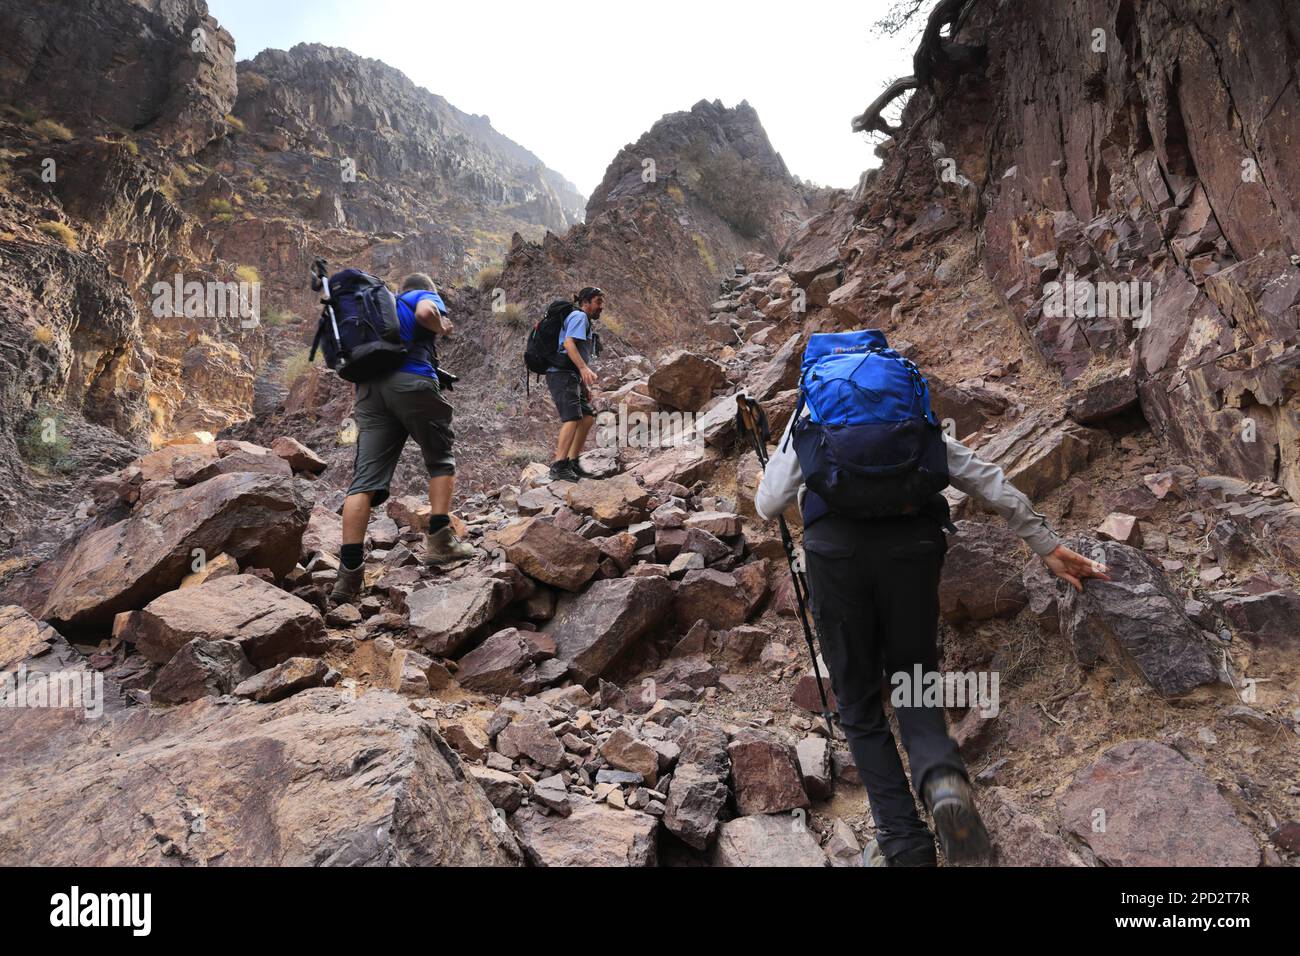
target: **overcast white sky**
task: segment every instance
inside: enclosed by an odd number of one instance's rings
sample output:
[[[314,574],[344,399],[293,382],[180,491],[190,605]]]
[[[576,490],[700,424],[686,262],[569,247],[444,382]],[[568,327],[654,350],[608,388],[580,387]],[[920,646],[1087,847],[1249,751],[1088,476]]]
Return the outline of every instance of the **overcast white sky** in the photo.
[[[238,59],[248,59],[267,47],[286,49],[301,41],[341,46],[388,63],[466,112],[488,115],[496,129],[528,148],[589,195],[620,148],[634,141],[665,113],[687,109],[701,99],[720,99],[729,107],[746,98],[756,109],[771,140],[793,173],[821,185],[852,187],[863,170],[877,164],[866,136],[850,132],[849,123],[893,77],[909,72],[915,34],[893,39],[876,37],[872,25],[891,5],[891,0],[749,0],[657,0],[654,4],[609,0],[498,0],[488,3],[405,0],[300,0],[208,0],[211,14],[236,37]]]

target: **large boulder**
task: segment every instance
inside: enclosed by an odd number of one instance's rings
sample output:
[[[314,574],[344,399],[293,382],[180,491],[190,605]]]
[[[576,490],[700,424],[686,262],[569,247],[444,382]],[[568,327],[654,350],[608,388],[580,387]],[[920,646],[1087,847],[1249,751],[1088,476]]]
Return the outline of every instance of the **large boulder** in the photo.
[[[679,350],[664,358],[648,378],[647,393],[659,403],[671,409],[693,412],[699,412],[710,398],[714,389],[722,385],[725,380],[725,369],[715,361],[693,353]]]
[[[1012,483],[1030,498],[1037,500],[1064,484],[1069,477],[1081,470],[1108,445],[1109,439],[1104,432],[1088,428],[1045,411],[1027,415],[1010,427],[999,433],[978,449],[980,457],[1001,466]]]
[[[250,446],[246,448],[234,448],[215,460],[206,462],[179,462],[174,466],[173,473],[178,485],[197,485],[220,475],[239,473],[256,473],[292,478],[293,471],[287,460],[259,446]]]
[[[1003,787],[993,787],[981,792],[979,801],[981,813],[997,850],[997,858],[999,866],[1044,867],[1078,867],[1086,864],[1069,846],[1061,835],[1023,807],[1012,791]]]
[[[698,481],[707,480],[717,468],[717,458],[709,454],[707,449],[702,450],[689,441],[681,446],[660,449],[630,467],[630,471],[642,480],[649,487],[655,487],[669,482],[688,487]]]
[[[195,638],[181,648],[159,671],[150,689],[150,703],[169,704],[187,703],[208,696],[217,696],[233,692],[236,686],[254,675],[255,670],[238,643],[225,640],[212,641]]]
[[[1255,595],[1238,595],[1216,596],[1219,606],[1228,622],[1242,635],[1255,644],[1265,647],[1292,649],[1300,646],[1300,592],[1289,589],[1279,589]]]
[[[953,623],[970,620],[984,620],[1001,617],[1012,617],[1029,602],[1022,577],[1025,560],[1021,540],[1001,522],[987,523],[964,520],[956,523],[957,533],[949,538],[939,588],[940,612],[944,619]]]
[[[546,631],[556,644],[556,657],[568,664],[574,677],[584,683],[600,676],[639,640],[661,624],[671,609],[672,591],[669,582],[661,577],[630,577],[597,581],[585,594],[564,597]]]
[[[233,575],[175,591],[157,598],[132,617],[125,634],[148,660],[165,665],[182,648],[193,640],[235,642],[258,669],[270,667],[296,655],[323,653],[327,645],[324,623],[317,610],[304,601],[252,575]]]
[[[584,479],[569,487],[566,498],[569,507],[580,514],[589,515],[609,528],[624,528],[645,519],[650,495],[630,473],[621,473],[613,477],[601,480]]]
[[[302,691],[327,684],[331,673],[329,666],[322,660],[314,658],[294,657],[259,673],[240,683],[233,692],[236,696],[248,698],[258,702],[267,703],[284,699]]]
[[[771,733],[754,729],[744,729],[735,735],[728,748],[737,810],[743,815],[776,813],[809,807],[809,799],[804,789],[795,750]]]
[[[63,639],[50,625],[38,621],[22,608],[16,605],[0,606],[0,672],[12,671],[30,658],[44,654]]]
[[[338,514],[317,504],[310,513],[306,529],[301,540],[300,557],[305,565],[316,555],[321,553],[336,556],[341,552],[342,520]]]
[[[301,471],[313,474],[319,474],[327,468],[327,461],[314,451],[291,436],[282,436],[275,439],[269,448],[272,452],[287,462],[293,471],[297,472]]]
[[[493,694],[530,693],[538,687],[540,680],[535,665],[554,655],[556,648],[549,636],[533,632],[509,628],[495,634],[460,659],[456,679],[461,686],[473,690]]]
[[[511,587],[505,581],[484,577],[466,577],[412,592],[401,599],[402,608],[407,614],[411,627],[427,650],[441,656],[452,656],[472,637],[479,633],[509,602],[513,595]]]
[[[709,858],[711,865],[719,867],[825,867],[831,864],[801,815],[763,815],[741,816],[723,823]]]
[[[211,558],[225,552],[245,567],[269,568],[277,577],[287,574],[296,564],[309,513],[306,502],[296,490],[292,478],[266,474],[232,473],[216,477],[199,485],[161,495],[124,520],[93,533],[72,550],[50,592],[40,616],[68,635],[106,633],[117,613],[142,607],[158,596],[178,587],[183,577],[191,572],[196,552]]]
[[[1257,866],[1261,849],[1220,792],[1212,779],[1172,748],[1151,740],[1131,740],[1109,747],[1096,761],[1080,770],[1057,803],[1064,829],[1088,846],[1106,866],[1170,867],[1175,866]]]
[[[1108,565],[1111,581],[1087,580],[1082,593],[1066,588],[1059,602],[1061,632],[1070,642],[1081,665],[1092,666],[1103,660],[1138,671],[1162,696],[1175,697],[1216,679],[1219,670],[1199,629],[1186,613],[1183,600],[1141,551],[1119,543],[1075,539],[1069,543],[1073,549]]]
[[[455,753],[395,694],[374,690],[353,701],[332,690],[317,688],[275,704],[229,703],[210,698],[166,710],[128,709],[119,716],[80,725],[58,724],[51,710],[0,710],[0,865],[109,866],[171,865],[298,866],[335,865],[511,865],[518,852],[477,783],[467,778]]]
[[[761,401],[767,401],[779,393],[795,388],[799,383],[803,351],[802,346],[803,341],[801,336],[793,335],[785,341],[771,360],[751,377],[748,384],[748,392],[750,396]]]
[[[571,794],[568,799],[571,811],[567,816],[555,814],[545,815],[532,806],[522,808],[511,817],[511,824],[530,862],[536,866],[647,867],[656,865],[656,834],[659,821],[653,816],[632,810],[621,810]]]
[[[729,795],[725,774],[719,774],[695,763],[679,764],[673,774],[663,821],[667,830],[697,850],[706,850],[716,838]]]
[[[537,580],[570,591],[578,591],[594,576],[601,557],[601,551],[596,545],[577,534],[536,518],[527,518],[513,523],[495,534],[496,540],[505,552],[506,559]]]
[[[555,768],[561,766],[565,753],[564,745],[544,720],[535,714],[528,713],[517,716],[498,734],[497,751],[511,760],[525,756],[542,767]]]
[[[686,572],[676,594],[675,605],[677,620],[691,622],[704,619],[712,630],[727,630],[744,624],[755,605],[752,595],[743,588],[735,573],[706,569],[699,569]]]

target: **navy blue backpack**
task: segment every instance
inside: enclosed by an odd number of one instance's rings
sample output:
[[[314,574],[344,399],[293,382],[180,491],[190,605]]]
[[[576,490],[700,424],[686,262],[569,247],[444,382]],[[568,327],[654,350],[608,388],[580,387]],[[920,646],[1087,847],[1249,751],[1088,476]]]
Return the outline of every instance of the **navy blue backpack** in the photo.
[[[878,329],[855,332],[811,335],[802,362],[800,393],[791,436],[806,486],[835,513],[864,518],[915,513],[948,485],[947,453],[942,430],[931,407],[928,384],[916,365],[889,347],[885,337]],[[809,415],[801,416],[806,404]]]
[[[322,291],[323,311],[308,360],[313,362],[318,349],[324,353],[326,365],[346,380],[356,383],[372,380],[397,370],[408,357],[408,344],[402,338],[395,297],[381,279],[356,269],[346,269],[326,278],[324,260],[318,260],[313,266],[313,288]]]

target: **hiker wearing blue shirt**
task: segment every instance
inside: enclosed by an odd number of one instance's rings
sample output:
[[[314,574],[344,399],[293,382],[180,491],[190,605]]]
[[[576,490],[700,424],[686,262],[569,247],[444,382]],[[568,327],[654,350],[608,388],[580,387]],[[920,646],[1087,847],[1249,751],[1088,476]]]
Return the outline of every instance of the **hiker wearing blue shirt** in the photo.
[[[585,287],[575,298],[576,306],[562,323],[558,338],[555,362],[547,372],[547,383],[561,422],[555,457],[549,472],[552,480],[573,481],[592,476],[579,466],[579,457],[595,420],[594,408],[591,403],[589,389],[597,382],[597,375],[590,367],[594,337],[593,325],[603,310],[603,291],[594,287]]]
[[[362,584],[364,539],[372,508],[389,499],[389,487],[408,437],[418,442],[428,476],[428,494],[432,512],[425,542],[425,563],[440,564],[472,557],[476,551],[451,531],[449,514],[454,488],[455,462],[453,452],[452,407],[443,394],[437,371],[437,336],[451,334],[453,327],[444,302],[430,277],[419,272],[406,277],[396,303],[402,339],[408,346],[408,357],[397,370],[379,379],[358,383],[354,416],[358,431],[353,478],[343,506],[341,562],[332,597],[334,604],[351,603],[359,595]]]

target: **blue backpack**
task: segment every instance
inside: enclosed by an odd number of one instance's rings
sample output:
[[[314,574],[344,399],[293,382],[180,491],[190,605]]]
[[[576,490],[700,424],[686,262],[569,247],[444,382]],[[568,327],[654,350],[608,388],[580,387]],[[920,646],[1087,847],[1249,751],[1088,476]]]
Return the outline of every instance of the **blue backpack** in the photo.
[[[791,436],[806,486],[833,512],[861,519],[917,512],[948,484],[947,452],[941,427],[931,407],[927,382],[916,365],[893,350],[879,330],[811,335],[803,356],[799,399]],[[806,404],[809,415],[801,416]]]
[[[308,360],[313,362],[318,349],[323,352],[327,366],[350,382],[359,383],[380,377],[398,369],[408,359],[409,345],[402,337],[395,297],[381,279],[355,269],[346,269],[326,278],[324,260],[318,260],[313,266],[313,287],[323,292],[323,311]]]

